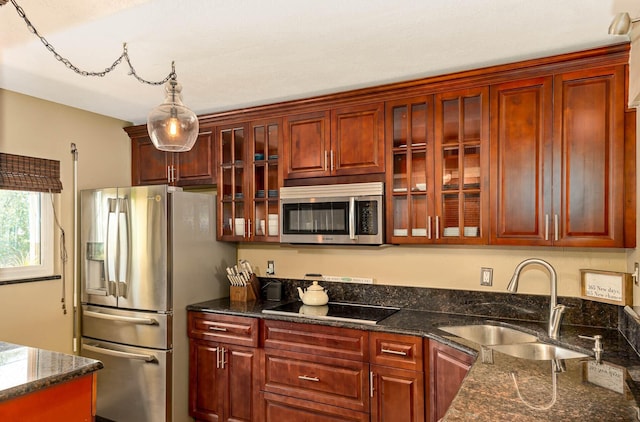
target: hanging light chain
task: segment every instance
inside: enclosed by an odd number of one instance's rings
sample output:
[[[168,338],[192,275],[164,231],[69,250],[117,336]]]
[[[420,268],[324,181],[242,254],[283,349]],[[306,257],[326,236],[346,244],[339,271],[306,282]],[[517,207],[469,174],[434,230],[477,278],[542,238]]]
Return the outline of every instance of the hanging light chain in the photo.
[[[18,14],[25,22],[30,32],[37,36],[46,48],[53,54],[55,58],[77,74],[84,76],[92,76],[103,77],[115,69],[121,63],[123,59],[126,61],[130,71],[129,74],[135,77],[139,82],[151,85],[161,85],[171,80],[177,79],[174,62],[172,62],[172,70],[162,81],[149,81],[142,78],[137,74],[131,62],[127,49],[126,43],[123,44],[123,53],[114,61],[112,65],[99,72],[87,71],[80,69],[56,51],[53,45],[48,42],[45,37],[41,35],[27,17],[23,8],[16,3],[16,0],[11,0]],[[0,6],[6,3],[6,0],[0,0]]]

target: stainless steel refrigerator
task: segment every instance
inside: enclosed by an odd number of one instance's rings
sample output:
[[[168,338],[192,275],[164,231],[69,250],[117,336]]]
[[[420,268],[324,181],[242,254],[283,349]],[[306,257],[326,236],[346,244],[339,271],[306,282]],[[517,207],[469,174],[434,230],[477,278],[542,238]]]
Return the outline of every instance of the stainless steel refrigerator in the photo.
[[[99,418],[118,422],[167,421],[179,422],[188,420],[188,340],[186,330],[186,306],[191,303],[227,296],[229,291],[225,268],[236,262],[236,245],[216,241],[215,196],[210,194],[186,192],[163,185],[89,190],[81,191],[80,229],[82,325],[81,355],[102,361],[105,368],[98,373],[97,398],[97,414]]]

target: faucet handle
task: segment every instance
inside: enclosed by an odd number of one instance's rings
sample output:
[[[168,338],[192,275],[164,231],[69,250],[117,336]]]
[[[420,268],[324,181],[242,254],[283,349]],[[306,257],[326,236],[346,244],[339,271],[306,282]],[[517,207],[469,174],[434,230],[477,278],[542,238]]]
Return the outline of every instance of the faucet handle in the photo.
[[[602,340],[603,336],[602,335],[598,335],[590,336],[579,335],[578,337],[582,339],[591,340],[595,342],[593,350],[595,352],[600,352],[604,351]]]

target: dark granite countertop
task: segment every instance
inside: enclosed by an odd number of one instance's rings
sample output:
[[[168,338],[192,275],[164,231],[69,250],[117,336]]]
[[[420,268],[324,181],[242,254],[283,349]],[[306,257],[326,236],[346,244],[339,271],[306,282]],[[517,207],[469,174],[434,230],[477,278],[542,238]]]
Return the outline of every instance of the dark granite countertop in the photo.
[[[443,420],[450,421],[474,420],[481,421],[519,420],[526,421],[553,420],[601,420],[614,421],[637,420],[640,397],[640,358],[621,333],[615,328],[563,325],[559,340],[550,340],[546,334],[546,322],[518,321],[482,316],[409,309],[402,309],[375,325],[330,321],[302,317],[265,314],[261,310],[275,307],[285,302],[269,302],[233,303],[226,298],[189,305],[188,310],[309,323],[422,336],[439,341],[471,355],[481,356],[480,346],[437,329],[442,326],[487,323],[509,326],[534,334],[542,341],[551,342],[592,356],[593,341],[580,339],[578,335],[602,335],[605,350],[601,364],[597,364],[593,357],[563,360],[562,372],[553,372],[552,361],[537,361],[516,358],[494,351],[492,363],[483,363],[483,359],[478,358],[465,379],[457,396]]]
[[[3,342],[0,342],[0,401],[8,400],[71,380],[93,372],[103,368],[103,364],[99,361],[82,357]]]

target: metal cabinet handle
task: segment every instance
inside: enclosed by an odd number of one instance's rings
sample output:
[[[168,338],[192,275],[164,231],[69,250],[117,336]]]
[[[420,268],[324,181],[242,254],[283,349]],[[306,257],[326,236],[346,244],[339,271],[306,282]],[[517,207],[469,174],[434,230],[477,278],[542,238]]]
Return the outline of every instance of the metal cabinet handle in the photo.
[[[549,215],[547,214],[545,214],[545,241],[548,241],[549,239]]]
[[[427,235],[428,239],[431,239],[432,237],[432,221],[431,216],[428,216],[427,219]]]
[[[382,354],[390,354],[403,356],[407,356],[407,352],[402,351],[398,351],[390,349],[386,349],[382,348],[381,351]]]
[[[435,217],[436,223],[436,239],[440,239],[440,231],[439,229],[440,225],[439,216],[437,216]]]
[[[373,398],[374,396],[375,389],[374,386],[374,372],[372,371],[371,370],[369,374],[370,388],[370,397]]]
[[[223,347],[219,347],[221,356],[220,361],[220,368],[223,369],[224,369],[227,362],[225,359],[226,349]]]
[[[302,375],[298,376],[298,379],[308,381],[318,382],[320,381],[319,378],[315,377],[310,377],[305,375]]]
[[[330,152],[330,170],[333,171],[334,169],[334,152],[332,149]]]
[[[227,330],[226,328],[212,325],[211,325],[207,328],[210,330],[217,331],[226,332]]]
[[[554,240],[557,241],[559,240],[559,225],[558,214],[554,214]]]
[[[247,219],[247,225],[246,236],[247,238],[251,236],[251,219]]]
[[[326,173],[327,169],[328,153],[326,149],[324,152],[324,170]]]

